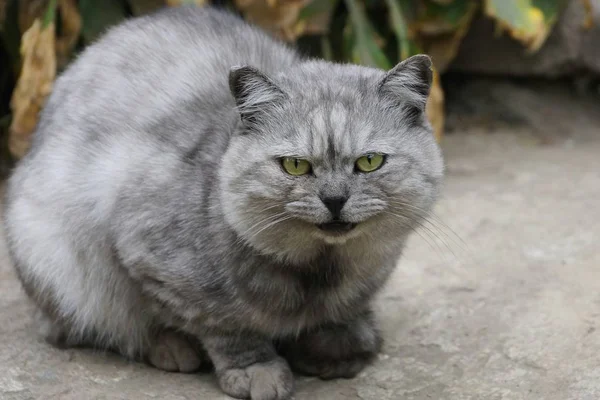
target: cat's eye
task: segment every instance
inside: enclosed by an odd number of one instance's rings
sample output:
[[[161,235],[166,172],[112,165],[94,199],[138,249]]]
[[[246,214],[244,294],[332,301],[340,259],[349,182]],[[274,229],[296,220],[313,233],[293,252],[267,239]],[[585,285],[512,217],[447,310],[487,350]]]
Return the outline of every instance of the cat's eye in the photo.
[[[281,161],[283,169],[289,174],[295,176],[300,176],[305,175],[311,172],[311,164],[307,160],[289,157],[284,157]]]
[[[384,155],[380,154],[368,154],[361,157],[356,160],[355,166],[358,171],[367,173],[372,172],[380,168],[383,164],[385,159]]]

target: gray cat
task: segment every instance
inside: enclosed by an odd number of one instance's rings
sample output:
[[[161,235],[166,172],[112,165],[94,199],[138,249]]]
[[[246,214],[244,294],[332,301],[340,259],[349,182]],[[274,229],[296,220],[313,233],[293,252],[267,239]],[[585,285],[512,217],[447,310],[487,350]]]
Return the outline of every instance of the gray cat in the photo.
[[[376,354],[382,344],[369,303],[394,269],[409,233],[419,225],[434,203],[443,175],[443,161],[423,112],[431,83],[430,58],[415,55],[388,71],[307,59],[230,14],[215,9],[182,7],[127,21],[88,48],[58,80],[44,110],[29,154],[19,163],[8,185],[4,222],[12,259],[25,290],[38,306],[40,327],[48,341],[61,346],[87,345],[113,350],[168,371],[191,372],[211,362],[223,391],[236,398],[287,399],[293,395],[293,370],[323,378],[354,377]]]

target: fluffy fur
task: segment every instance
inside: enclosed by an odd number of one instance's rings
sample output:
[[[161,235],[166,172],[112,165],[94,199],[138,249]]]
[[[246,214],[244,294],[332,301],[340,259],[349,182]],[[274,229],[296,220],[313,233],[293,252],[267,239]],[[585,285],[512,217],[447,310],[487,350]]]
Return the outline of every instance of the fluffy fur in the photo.
[[[192,371],[210,359],[223,391],[238,398],[285,400],[293,394],[292,368],[325,378],[352,377],[377,353],[381,342],[370,308],[370,301],[389,276],[401,254],[406,238],[433,206],[443,174],[441,155],[423,114],[431,80],[430,61],[426,56],[416,56],[388,71],[307,59],[233,16],[214,9],[178,7],[123,23],[90,47],[59,78],[43,112],[31,151],[19,164],[9,182],[6,200],[5,223],[11,257],[25,289],[38,306],[42,331],[52,343],[69,346],[88,345],[115,350],[167,370]],[[333,218],[323,199],[346,199],[339,219],[357,226],[347,233],[327,232],[317,227]],[[311,161],[313,173],[297,177],[283,172],[280,157],[297,157]],[[378,171],[362,173],[355,171],[355,160],[366,153],[386,153],[385,163]]]

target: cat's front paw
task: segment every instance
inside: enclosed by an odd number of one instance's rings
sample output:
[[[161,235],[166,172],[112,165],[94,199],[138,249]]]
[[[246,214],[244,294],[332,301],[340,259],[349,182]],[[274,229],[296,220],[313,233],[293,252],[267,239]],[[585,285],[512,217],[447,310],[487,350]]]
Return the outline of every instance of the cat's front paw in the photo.
[[[353,378],[368,365],[372,361],[374,354],[357,354],[345,359],[330,359],[319,357],[296,357],[291,361],[293,369],[302,374],[310,376],[316,376],[323,380],[327,380],[341,378],[349,379]]]
[[[278,357],[274,359],[266,362],[252,364],[244,368],[233,368],[216,372],[219,384],[222,390],[227,394],[233,397],[241,399],[262,400],[286,400],[291,399],[294,391],[294,378],[289,366],[283,358]]]
[[[313,331],[304,333],[297,338],[283,343],[279,348],[294,370],[305,375],[317,376],[322,379],[351,378],[355,376],[374,359],[380,349],[382,341],[370,313],[366,314],[348,324],[336,324]]]

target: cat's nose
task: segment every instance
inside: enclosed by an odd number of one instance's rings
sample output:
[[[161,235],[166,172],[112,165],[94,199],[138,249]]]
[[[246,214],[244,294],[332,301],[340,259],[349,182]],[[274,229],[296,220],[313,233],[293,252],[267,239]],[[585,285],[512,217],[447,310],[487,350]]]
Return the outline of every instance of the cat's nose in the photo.
[[[331,213],[334,220],[340,220],[341,212],[344,206],[348,199],[347,197],[325,197],[321,200],[327,208]]]

